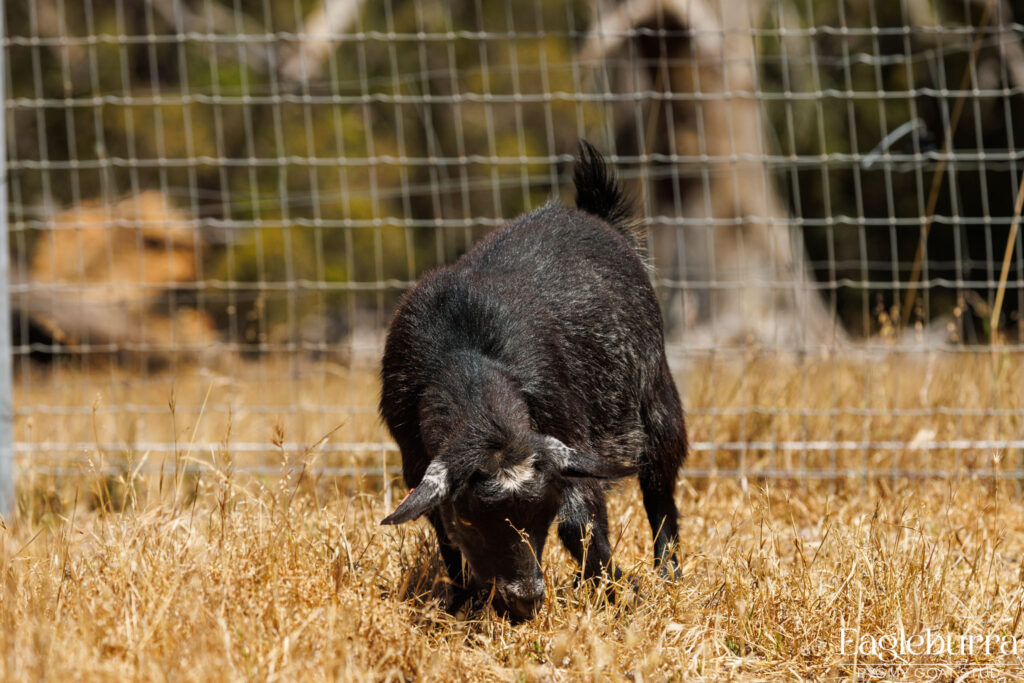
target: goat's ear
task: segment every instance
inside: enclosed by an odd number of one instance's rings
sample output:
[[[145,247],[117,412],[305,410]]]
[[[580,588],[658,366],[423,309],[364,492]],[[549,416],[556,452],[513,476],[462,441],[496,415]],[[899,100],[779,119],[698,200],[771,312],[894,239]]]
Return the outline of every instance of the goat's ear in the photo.
[[[433,460],[429,465],[421,481],[417,486],[410,490],[395,510],[381,521],[381,525],[390,525],[401,524],[416,519],[438,505],[448,493],[449,486],[448,479],[448,468],[444,463],[438,460]]]
[[[542,449],[544,461],[565,477],[587,477],[603,479],[613,479],[627,476],[637,473],[634,465],[627,465],[602,458],[587,452],[572,448],[552,436],[544,436]]]

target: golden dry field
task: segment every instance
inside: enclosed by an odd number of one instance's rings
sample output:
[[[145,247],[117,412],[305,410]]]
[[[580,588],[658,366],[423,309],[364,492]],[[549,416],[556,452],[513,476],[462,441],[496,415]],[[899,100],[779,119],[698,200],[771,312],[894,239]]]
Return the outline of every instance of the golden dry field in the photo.
[[[646,680],[820,678],[969,680],[1024,677],[1024,502],[1018,477],[1021,449],[971,446],[966,442],[1019,440],[1024,432],[1024,355],[894,352],[801,359],[753,355],[734,360],[692,360],[680,374],[692,440],[706,445],[693,454],[679,489],[684,579],[667,585],[650,569],[651,537],[634,482],[622,483],[609,496],[615,554],[627,577],[611,604],[603,591],[574,586],[572,561],[553,536],[543,558],[549,588],[543,611],[532,621],[513,626],[481,606],[448,616],[435,601],[439,577],[431,534],[423,522],[392,529],[376,524],[402,492],[400,482],[344,470],[398,465],[397,454],[371,446],[385,437],[373,411],[377,391],[374,371],[319,364],[225,361],[217,371],[189,368],[135,376],[112,368],[24,370],[16,386],[17,438],[21,444],[18,512],[0,530],[0,679],[303,680]],[[916,655],[894,645],[902,638],[921,651],[926,634],[944,645]],[[833,480],[815,478],[830,468],[872,473]],[[768,443],[838,443],[826,449],[772,448]],[[284,476],[247,471],[256,464],[292,467]],[[715,451],[712,445],[744,442],[757,447]],[[69,457],[52,449],[54,443],[76,444]],[[786,472],[812,474],[800,480],[771,478]],[[369,443],[363,451],[330,446]]]

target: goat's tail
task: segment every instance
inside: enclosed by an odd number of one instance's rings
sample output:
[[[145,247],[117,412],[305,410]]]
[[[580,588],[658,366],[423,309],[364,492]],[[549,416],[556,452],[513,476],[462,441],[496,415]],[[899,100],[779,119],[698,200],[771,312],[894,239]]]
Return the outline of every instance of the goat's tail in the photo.
[[[588,141],[580,139],[574,174],[574,183],[576,191],[576,205],[580,209],[604,220],[627,238],[637,251],[643,251],[644,241],[638,231],[638,224],[633,203],[624,192],[613,173],[609,169],[602,154]]]

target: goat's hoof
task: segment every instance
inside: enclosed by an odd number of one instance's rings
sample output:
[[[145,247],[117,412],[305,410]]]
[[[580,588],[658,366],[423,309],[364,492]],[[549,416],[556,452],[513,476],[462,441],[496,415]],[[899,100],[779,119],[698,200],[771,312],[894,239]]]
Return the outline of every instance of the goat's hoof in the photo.
[[[446,612],[454,616],[457,615],[461,608],[468,603],[475,593],[469,589],[461,586],[453,585],[448,585],[441,596],[441,605]]]
[[[616,601],[617,584],[622,580],[623,576],[622,571],[615,567],[610,575],[607,569],[596,575],[585,576],[580,572],[575,573],[573,579],[573,587],[578,590],[586,588],[597,593],[603,593],[604,597],[612,604]]]
[[[673,558],[660,563],[659,567],[659,572],[664,580],[674,582],[682,579],[682,572],[676,560]]]

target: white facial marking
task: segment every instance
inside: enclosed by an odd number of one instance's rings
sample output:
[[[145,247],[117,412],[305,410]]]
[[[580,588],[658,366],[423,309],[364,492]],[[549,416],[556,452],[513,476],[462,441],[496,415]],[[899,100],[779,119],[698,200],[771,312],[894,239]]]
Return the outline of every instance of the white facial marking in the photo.
[[[522,596],[527,595],[532,596],[543,595],[545,588],[545,584],[542,577],[530,577],[528,578],[520,578],[502,585],[501,588],[507,594],[513,596]]]
[[[443,496],[447,494],[448,490],[448,470],[446,465],[442,462],[438,460],[433,460],[429,465],[420,483],[420,486],[430,486],[436,488],[439,496]]]
[[[498,470],[493,479],[494,482],[499,489],[508,493],[516,493],[526,487],[533,479],[535,475],[533,464],[535,456],[532,454],[520,463],[504,468]]]

